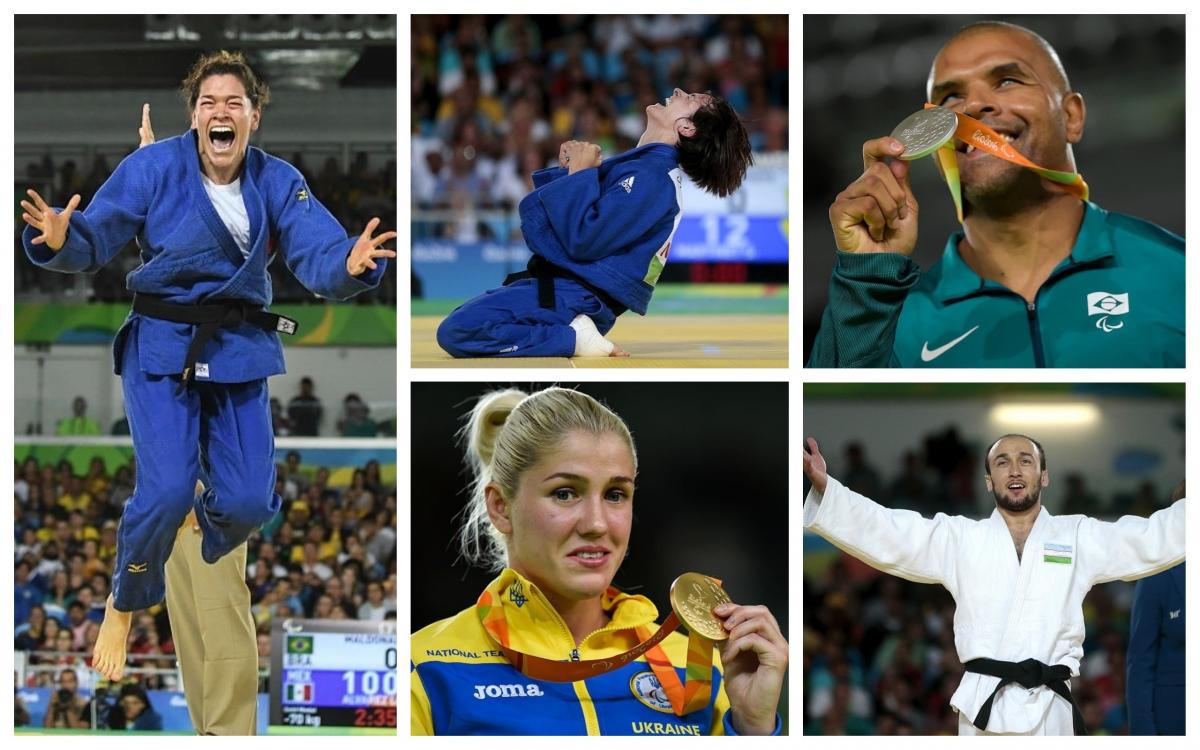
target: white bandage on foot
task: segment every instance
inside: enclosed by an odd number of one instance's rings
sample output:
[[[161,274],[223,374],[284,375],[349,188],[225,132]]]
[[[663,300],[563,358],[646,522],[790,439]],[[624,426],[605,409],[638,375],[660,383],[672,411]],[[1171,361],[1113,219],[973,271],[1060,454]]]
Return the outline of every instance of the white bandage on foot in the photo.
[[[613,343],[602,336],[589,316],[580,314],[569,323],[576,333],[574,356],[609,356],[614,347]]]

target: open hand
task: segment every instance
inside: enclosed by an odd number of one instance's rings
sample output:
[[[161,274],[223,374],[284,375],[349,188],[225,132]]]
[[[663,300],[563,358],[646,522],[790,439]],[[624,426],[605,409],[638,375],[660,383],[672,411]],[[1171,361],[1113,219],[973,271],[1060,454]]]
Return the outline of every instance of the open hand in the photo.
[[[138,130],[139,138],[139,148],[149,145],[154,143],[156,139],[151,125],[150,116],[150,107],[149,103],[143,103],[141,124]]]
[[[386,242],[396,237],[397,233],[393,231],[385,232],[374,237],[372,235],[380,223],[380,219],[376,217],[371,219],[346,258],[346,266],[348,273],[352,276],[357,276],[368,270],[374,270],[378,267],[374,259],[381,258],[393,258],[397,256],[395,251],[380,247]]]
[[[45,244],[55,253],[61,249],[66,240],[70,217],[81,201],[81,196],[77,194],[73,195],[62,212],[57,212],[45,202],[41,196],[34,189],[28,189],[27,194],[33,201],[21,200],[23,210],[22,219],[29,225],[42,232],[32,240],[32,245]]]
[[[826,462],[819,450],[818,444],[812,437],[805,439],[810,450],[805,452],[803,459],[804,463],[803,468],[804,472],[818,493],[824,493],[827,485],[828,476]]]

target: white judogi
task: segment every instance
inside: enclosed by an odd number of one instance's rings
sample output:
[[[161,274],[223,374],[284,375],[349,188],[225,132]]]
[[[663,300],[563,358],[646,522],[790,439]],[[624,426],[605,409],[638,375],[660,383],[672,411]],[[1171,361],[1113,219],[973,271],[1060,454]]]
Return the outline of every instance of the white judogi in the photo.
[[[983,521],[940,514],[929,520],[910,510],[888,509],[848,489],[830,476],[824,494],[811,490],[803,506],[804,527],[817,533],[841,549],[879,570],[919,583],[941,583],[957,601],[954,622],[956,651],[961,662],[984,658],[1015,662],[1033,658],[1049,665],[1064,664],[1078,676],[1085,630],[1082,603],[1091,586],[1114,580],[1132,580],[1157,573],[1185,560],[1185,503],[1181,500],[1147,518],[1127,516],[1110,523],[1080,515],[1052,516],[1043,506],[1018,559],[1011,535],[998,509]],[[1072,724],[1070,704],[1043,685],[1029,690],[1014,682],[1000,691],[993,704],[988,732],[1031,733],[1041,725],[1064,727],[1069,735]],[[961,715],[972,721],[1001,679],[968,671],[949,702]]]

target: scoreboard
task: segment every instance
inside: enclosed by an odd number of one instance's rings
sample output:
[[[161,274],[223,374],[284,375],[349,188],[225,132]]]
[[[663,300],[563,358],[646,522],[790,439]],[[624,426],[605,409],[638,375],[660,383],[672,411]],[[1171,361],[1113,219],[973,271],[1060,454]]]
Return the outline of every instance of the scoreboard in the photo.
[[[395,730],[397,723],[396,713],[398,661],[395,621],[323,620],[289,619],[273,623],[271,635],[270,725],[299,733],[308,729],[339,727],[360,730]]]

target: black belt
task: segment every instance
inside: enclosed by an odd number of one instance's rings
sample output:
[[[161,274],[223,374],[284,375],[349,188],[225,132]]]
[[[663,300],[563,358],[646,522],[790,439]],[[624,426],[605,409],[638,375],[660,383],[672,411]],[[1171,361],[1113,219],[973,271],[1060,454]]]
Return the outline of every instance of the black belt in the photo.
[[[191,324],[198,327],[189,345],[181,377],[185,386],[190,382],[198,356],[206,343],[223,327],[230,327],[246,322],[268,332],[276,332],[294,335],[298,329],[298,323],[293,319],[269,312],[248,302],[234,300],[196,305],[184,305],[167,302],[160,297],[138,293],[134,295],[133,310],[139,314],[172,322]]]
[[[594,295],[617,316],[623,314],[628,308],[617,301],[607,293],[597,288],[570,271],[551,263],[538,255],[531,255],[526,270],[507,275],[502,286],[507,286],[519,280],[533,278],[537,280],[538,303],[540,308],[554,310],[555,306],[554,278],[570,278]]]
[[[1051,666],[1031,658],[1018,663],[984,658],[977,658],[964,663],[965,671],[1001,678],[999,683],[980,709],[972,723],[976,728],[986,731],[994,699],[1001,689],[1014,681],[1028,689],[1044,685],[1069,702],[1072,708],[1075,735],[1088,735],[1081,711],[1074,700],[1069,687],[1071,671],[1068,666],[1059,664]]]

